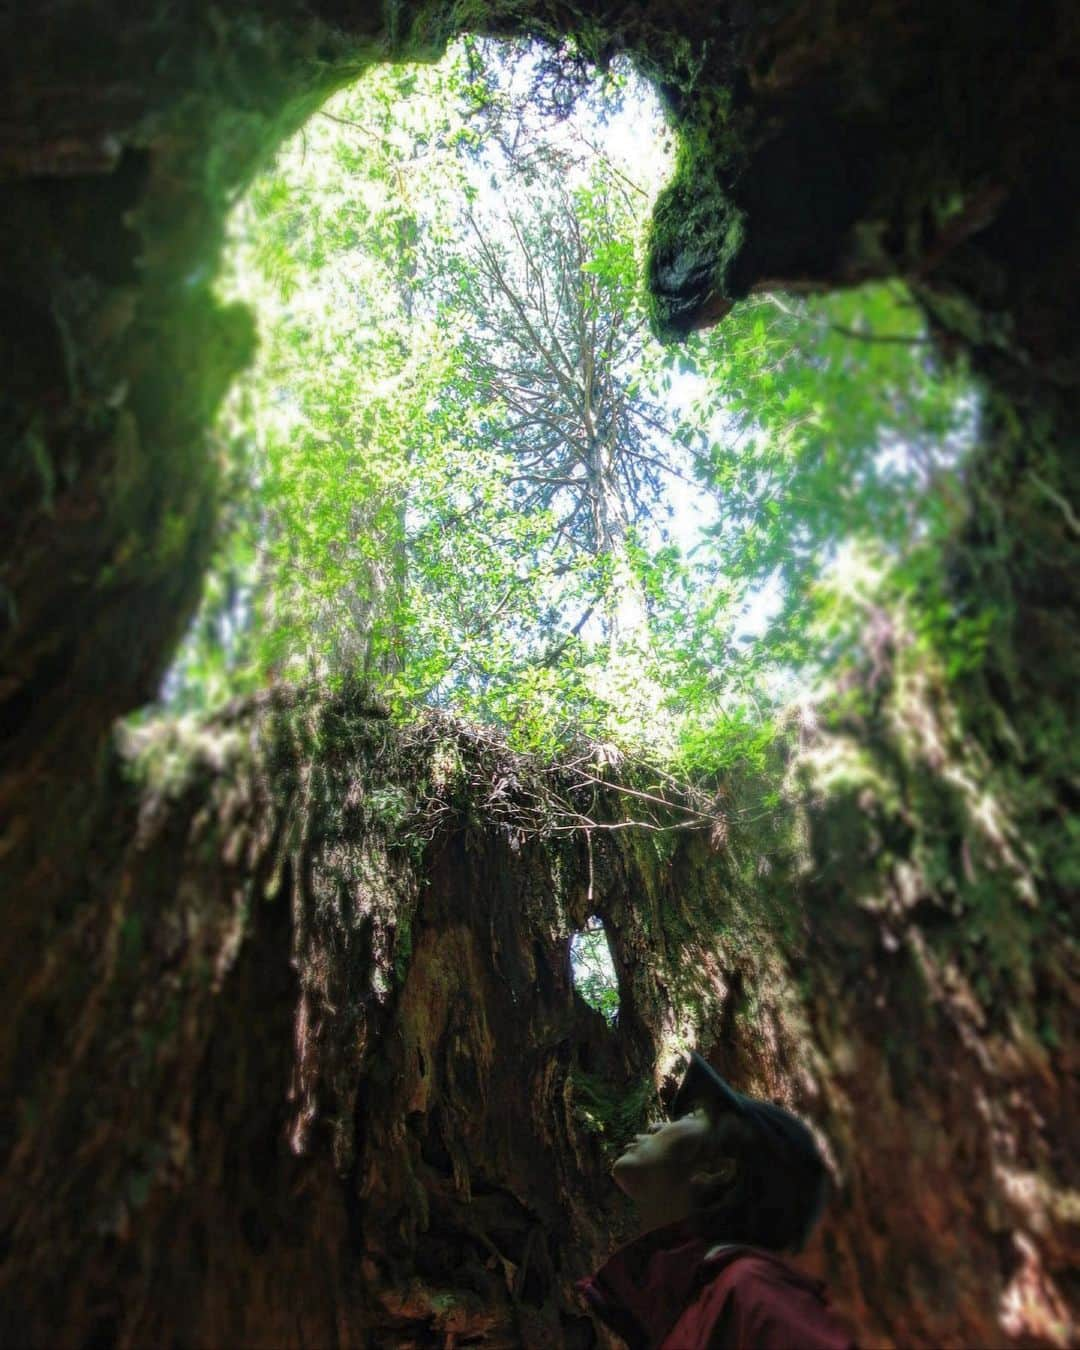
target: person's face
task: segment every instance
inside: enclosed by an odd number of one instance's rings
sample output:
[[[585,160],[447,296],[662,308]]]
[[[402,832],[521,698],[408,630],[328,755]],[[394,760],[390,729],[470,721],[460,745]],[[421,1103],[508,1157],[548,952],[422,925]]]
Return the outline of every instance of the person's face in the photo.
[[[689,1180],[695,1160],[710,1131],[710,1120],[704,1109],[696,1109],[675,1119],[654,1123],[646,1133],[638,1135],[613,1165],[612,1176],[618,1186],[641,1210],[670,1211],[673,1219],[689,1211]]]

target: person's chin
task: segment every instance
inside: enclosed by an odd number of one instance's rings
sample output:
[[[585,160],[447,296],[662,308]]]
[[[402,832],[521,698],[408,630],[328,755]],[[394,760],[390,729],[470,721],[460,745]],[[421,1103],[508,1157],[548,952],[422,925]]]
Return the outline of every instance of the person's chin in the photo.
[[[633,1163],[632,1149],[628,1149],[616,1159],[612,1167],[611,1175],[613,1179],[620,1188],[626,1191],[625,1179],[633,1170]]]

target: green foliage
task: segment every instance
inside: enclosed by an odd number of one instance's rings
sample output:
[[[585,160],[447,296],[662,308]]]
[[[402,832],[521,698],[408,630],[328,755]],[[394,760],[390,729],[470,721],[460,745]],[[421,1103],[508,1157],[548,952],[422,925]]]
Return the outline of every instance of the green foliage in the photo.
[[[648,1111],[656,1105],[655,1087],[647,1078],[628,1091],[624,1080],[612,1085],[602,1078],[575,1067],[570,1077],[575,1113],[582,1125],[597,1138],[608,1157],[614,1159],[623,1151],[635,1132],[643,1128]]]
[[[253,188],[233,221],[235,271],[225,290],[259,301],[261,359],[220,427],[222,469],[231,476],[230,512],[201,612],[166,688],[174,704],[202,707],[275,680],[348,677],[379,693],[401,717],[428,703],[504,727],[513,745],[546,754],[588,737],[706,780],[764,771],[773,761],[783,704],[858,645],[868,596],[910,600],[918,632],[958,676],[978,662],[993,616],[954,612],[943,586],[942,545],[962,521],[964,457],[979,414],[971,381],[935,358],[919,313],[900,285],[865,288],[825,300],[756,296],[680,348],[661,348],[651,336],[643,283],[649,204],[666,169],[659,116],[624,70],[608,77],[627,122],[583,83],[560,87],[551,67],[527,49],[513,68],[489,46],[470,41],[433,68],[383,68],[326,105]]]
[[[600,1012],[609,1024],[615,1022],[619,1007],[618,983],[605,930],[601,921],[595,917],[590,919],[584,930],[575,934],[571,941],[571,966],[575,988],[588,1005]]]

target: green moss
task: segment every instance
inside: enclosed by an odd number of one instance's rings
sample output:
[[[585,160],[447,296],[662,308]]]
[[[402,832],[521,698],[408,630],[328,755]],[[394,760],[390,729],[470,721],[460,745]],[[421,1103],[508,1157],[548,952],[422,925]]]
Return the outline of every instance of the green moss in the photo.
[[[246,759],[247,745],[236,728],[213,722],[201,723],[193,716],[176,719],[133,720],[118,727],[117,748],[122,773],[144,793],[174,800],[179,798],[199,780],[223,774],[227,768],[235,770]]]
[[[647,269],[651,323],[662,341],[680,337],[696,322],[703,301],[709,294],[732,300],[731,269],[746,239],[745,213],[735,205],[723,181],[733,170],[740,151],[740,131],[731,125],[726,100],[715,99],[711,111],[697,110],[698,121],[682,123],[674,175],[655,203],[650,229]]]
[[[630,1139],[644,1124],[647,1111],[656,1105],[656,1090],[649,1079],[642,1080],[628,1088],[625,1082],[611,1083],[597,1075],[587,1073],[579,1067],[575,1067],[570,1075],[575,1117],[586,1131],[597,1138],[606,1154],[613,1157],[618,1155]]]

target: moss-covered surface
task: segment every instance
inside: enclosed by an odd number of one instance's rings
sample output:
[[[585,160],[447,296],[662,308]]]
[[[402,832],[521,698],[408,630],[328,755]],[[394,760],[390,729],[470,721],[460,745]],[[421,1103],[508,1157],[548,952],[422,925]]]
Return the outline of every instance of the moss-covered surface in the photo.
[[[972,514],[952,553],[942,622],[927,622],[920,595],[895,598],[893,613],[868,616],[880,637],[871,661],[848,675],[864,692],[821,709],[822,730],[792,765],[791,795],[803,801],[809,852],[800,884],[808,932],[801,995],[836,1124],[835,1144],[848,1158],[846,1201],[871,1224],[875,1213],[890,1213],[888,1245],[856,1252],[831,1234],[832,1260],[851,1269],[850,1281],[896,1278],[895,1263],[926,1275],[907,1278],[911,1300],[890,1328],[899,1344],[927,1340],[923,1319],[934,1315],[942,1343],[993,1342],[1007,1336],[1060,1346],[1070,1341],[1074,1228],[1061,1217],[1077,1192],[1078,1174],[1055,1142],[1077,1107],[1070,1049],[1075,1018],[1077,836],[1070,823],[1078,750],[1064,725],[1075,724],[1078,648],[1075,588],[1078,537],[1063,502],[1076,485],[1060,456],[1071,437],[1066,416],[1049,439],[999,390],[986,412],[983,449],[971,470]],[[975,604],[992,618],[976,659],[970,659],[965,614]],[[976,1314],[979,1265],[994,1270],[998,1293]],[[903,1138],[897,1156],[906,1191],[890,1186],[881,1158]]]

